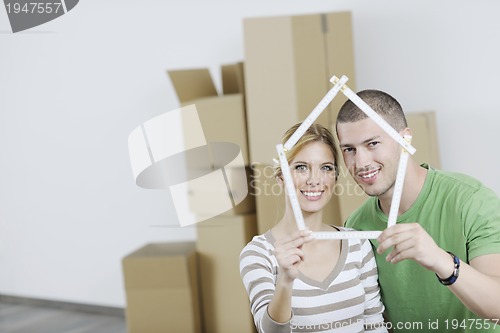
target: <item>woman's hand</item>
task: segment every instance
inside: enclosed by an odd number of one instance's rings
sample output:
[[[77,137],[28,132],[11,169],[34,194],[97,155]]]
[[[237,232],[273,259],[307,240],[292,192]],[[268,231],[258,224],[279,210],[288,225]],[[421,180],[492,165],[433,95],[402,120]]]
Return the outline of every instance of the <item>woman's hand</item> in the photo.
[[[297,277],[299,273],[299,265],[304,259],[304,254],[302,248],[304,244],[314,239],[310,230],[300,230],[291,235],[276,241],[274,253],[279,265],[280,274],[277,277],[283,279],[283,282],[292,283]]]

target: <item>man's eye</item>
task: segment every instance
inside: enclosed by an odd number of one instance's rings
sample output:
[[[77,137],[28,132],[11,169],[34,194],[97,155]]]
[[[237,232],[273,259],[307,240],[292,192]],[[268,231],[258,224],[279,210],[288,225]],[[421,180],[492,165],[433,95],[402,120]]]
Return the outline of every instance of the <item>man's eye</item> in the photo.
[[[355,151],[354,150],[354,148],[348,147],[344,148],[343,147],[343,152],[347,153]]]
[[[381,142],[375,141],[373,141],[368,144],[370,147],[373,147],[379,144]]]

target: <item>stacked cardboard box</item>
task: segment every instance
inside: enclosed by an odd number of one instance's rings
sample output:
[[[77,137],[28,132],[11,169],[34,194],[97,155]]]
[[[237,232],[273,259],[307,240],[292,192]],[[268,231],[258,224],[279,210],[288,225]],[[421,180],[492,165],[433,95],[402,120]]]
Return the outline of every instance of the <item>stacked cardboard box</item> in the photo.
[[[141,333],[145,332],[156,333],[175,332],[202,333],[202,324],[200,308],[198,281],[197,257],[194,243],[151,243],[126,256],[122,261],[127,303],[126,312],[126,319],[129,333]]]
[[[221,214],[215,201],[221,201],[219,193],[215,193],[214,187],[202,182],[190,182],[188,197],[192,211],[199,216],[206,216],[212,218],[197,224],[197,251],[200,261],[200,271],[199,278],[201,286],[204,327],[206,333],[254,332],[255,329],[250,311],[248,298],[239,274],[239,253],[257,232],[255,214],[255,198],[249,185],[252,172],[249,161],[244,89],[243,63],[222,65],[221,70],[223,95],[219,95],[212,80],[208,69],[178,70],[168,72],[182,106],[195,104],[207,143],[222,142],[236,144],[242,158],[239,162],[220,163],[214,167],[224,169],[224,181],[227,185],[225,196],[229,194],[233,197],[248,194],[241,203]],[[185,140],[189,140],[190,128],[188,124],[184,123]],[[224,146],[224,154],[228,154],[229,146]],[[213,155],[220,151],[212,150]],[[244,177],[242,181],[242,168]]]
[[[271,172],[262,171],[272,169],[272,159],[276,157],[275,145],[279,143],[284,132],[294,124],[305,119],[333,85],[328,82],[333,75],[339,76],[346,75],[349,79],[348,84],[351,89],[355,90],[354,62],[351,17],[349,12],[276,17],[252,18],[244,20],[245,58],[245,80],[250,159],[254,168],[254,177],[255,191],[259,193],[256,197],[258,232],[262,233],[274,225],[282,216],[284,205],[282,190],[276,186]],[[347,99],[340,93],[315,122],[329,128],[335,120],[339,107]],[[339,213],[339,199],[334,196],[326,210],[326,219],[330,224],[342,225]],[[272,184],[274,194],[268,191]]]
[[[272,163],[272,158],[276,156],[275,145],[280,142],[282,134],[292,125],[305,119],[333,85],[328,82],[333,75],[339,76],[346,75],[349,79],[348,84],[354,91],[356,86],[355,82],[351,16],[349,12],[333,13],[278,17],[250,18],[244,20],[245,64],[245,79],[250,159],[251,163]],[[316,121],[328,128],[335,119],[335,113],[346,99],[340,93]]]
[[[169,70],[168,74],[176,91],[181,106],[195,104],[207,144],[211,145],[211,155],[218,151],[223,155],[223,165],[215,165],[215,169],[220,169],[224,170],[223,182],[227,182],[228,188],[219,189],[224,193],[218,193],[219,187],[211,186],[212,182],[197,181],[189,184],[189,201],[192,211],[199,215],[214,216],[220,213],[219,204],[215,201],[223,196],[227,197],[231,194],[243,193],[244,200],[225,213],[230,215],[237,214],[247,214],[255,211],[255,198],[251,195],[244,196],[248,188],[248,180],[244,174],[250,175],[251,171],[248,165],[248,152],[246,116],[244,101],[243,72],[243,63],[224,65],[221,69],[224,94],[219,96],[208,69]],[[189,121],[183,123],[184,140],[189,141],[193,134]],[[199,161],[187,161],[188,167],[199,167]],[[228,154],[232,155],[231,149],[236,149],[234,159],[230,155],[230,161],[226,158]],[[220,149],[213,145],[218,142]],[[228,146],[232,143],[235,148]],[[206,173],[214,171],[210,170]]]
[[[231,216],[223,215],[202,222],[197,225],[198,238],[197,243],[197,251],[200,257],[200,279],[202,294],[202,304],[205,328],[205,333],[255,333],[255,327],[250,310],[249,300],[239,273],[239,255],[244,246],[248,243],[257,232],[255,214]]]

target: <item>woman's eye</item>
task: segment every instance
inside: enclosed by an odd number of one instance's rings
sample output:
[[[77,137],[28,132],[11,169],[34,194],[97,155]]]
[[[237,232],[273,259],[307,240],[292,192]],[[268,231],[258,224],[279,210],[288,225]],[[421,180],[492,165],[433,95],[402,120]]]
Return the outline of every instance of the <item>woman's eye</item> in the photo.
[[[305,171],[307,170],[307,166],[305,165],[296,165],[295,168],[296,171]]]
[[[334,166],[332,165],[326,165],[321,168],[325,171],[332,171],[334,170]]]

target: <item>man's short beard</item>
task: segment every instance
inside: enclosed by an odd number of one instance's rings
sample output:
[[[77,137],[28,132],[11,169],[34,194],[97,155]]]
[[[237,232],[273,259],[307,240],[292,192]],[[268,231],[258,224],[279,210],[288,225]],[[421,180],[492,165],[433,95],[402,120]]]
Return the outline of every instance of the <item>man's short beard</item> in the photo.
[[[394,188],[395,184],[395,180],[391,185],[386,188],[386,189],[379,193],[368,193],[362,188],[365,193],[366,194],[371,197],[380,197],[384,195],[389,191]]]

